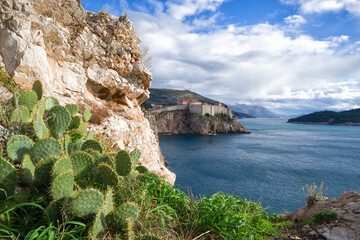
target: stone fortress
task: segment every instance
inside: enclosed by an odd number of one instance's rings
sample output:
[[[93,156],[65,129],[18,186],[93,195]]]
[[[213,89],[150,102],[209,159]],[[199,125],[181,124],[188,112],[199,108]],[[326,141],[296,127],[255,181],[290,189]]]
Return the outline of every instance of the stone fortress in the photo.
[[[195,100],[187,100],[183,99],[178,101],[177,105],[171,106],[163,106],[159,105],[154,108],[153,112],[155,112],[159,113],[169,111],[186,110],[203,115],[209,114],[210,116],[214,116],[217,114],[224,114],[231,118],[233,117],[232,113],[232,109],[226,107],[222,104],[219,102],[217,102],[213,105]]]

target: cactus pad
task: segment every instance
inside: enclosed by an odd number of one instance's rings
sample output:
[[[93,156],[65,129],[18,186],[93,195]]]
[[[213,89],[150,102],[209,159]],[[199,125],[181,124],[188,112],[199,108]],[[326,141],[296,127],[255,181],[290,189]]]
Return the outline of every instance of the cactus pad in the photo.
[[[26,156],[25,154],[21,163],[22,167],[20,176],[21,176],[22,181],[25,185],[29,185],[33,182],[35,175],[35,167],[29,155],[27,153]]]
[[[77,105],[75,104],[69,104],[65,106],[67,110],[68,110],[71,116],[72,117],[73,117],[78,113],[79,109]]]
[[[135,148],[131,153],[130,155],[131,157],[132,165],[133,167],[137,164],[139,163],[141,155],[141,151],[139,149]]]
[[[33,123],[34,131],[35,129],[35,134],[38,139],[42,139],[44,136],[48,131],[48,129],[45,124],[42,117],[38,115],[37,114],[34,118]]]
[[[93,139],[94,137],[94,132],[92,131],[90,131],[87,136],[86,139],[87,140]]]
[[[149,172],[149,170],[144,166],[138,166],[134,169],[137,171],[141,174],[145,174]]]
[[[87,108],[83,113],[83,120],[84,122],[88,122],[91,118],[92,114],[91,116],[91,112],[90,108]]]
[[[6,194],[2,191],[0,191],[0,198],[1,200],[5,199],[6,195],[9,196],[14,194],[15,188],[17,184],[17,173],[15,167],[4,159],[0,157],[0,188],[4,189],[6,193]]]
[[[70,123],[71,119],[70,113],[69,112],[65,107],[59,106],[55,106],[51,108],[51,109],[48,113],[48,118],[49,116],[48,123],[50,131],[55,138],[60,138],[68,127]]]
[[[72,163],[70,159],[66,156],[65,156],[56,160],[54,164],[52,170],[52,174],[50,174],[54,177],[63,172],[67,170],[72,170]]]
[[[31,157],[34,164],[36,164],[42,159],[46,157],[51,155],[56,156],[61,156],[63,150],[61,144],[54,139],[50,138],[46,138],[40,140],[35,144],[31,153]]]
[[[40,183],[47,186],[50,183],[51,179],[51,171],[53,167],[54,162],[58,159],[57,158],[56,156],[49,156],[39,161],[35,166],[35,179]]]
[[[69,130],[74,130],[79,128],[81,122],[81,118],[79,116],[76,116],[72,117],[71,121],[68,127]]]
[[[85,124],[85,122],[81,121],[78,128],[77,127],[77,131],[78,131],[83,134],[85,134],[87,130],[88,126],[86,122]]]
[[[52,97],[47,97],[45,100],[45,109],[46,111],[50,111],[52,107],[59,105],[60,105],[59,101],[56,98]]]
[[[131,165],[132,167],[131,158],[128,152],[124,150],[120,150],[115,157],[115,163],[116,171],[120,176],[124,176],[128,175],[131,171]]]
[[[32,90],[36,93],[38,101],[39,100],[42,98],[43,94],[43,86],[41,81],[37,80],[33,83],[33,85]]]
[[[90,226],[89,234],[91,239],[103,239],[105,235],[106,231],[106,227],[105,218],[106,214],[104,209],[102,208],[100,208],[96,214],[95,217],[94,221],[91,227]]]
[[[104,154],[102,155],[98,158],[95,158],[95,165],[98,165],[102,163],[106,164],[113,168],[114,168],[114,162],[113,158],[111,158],[108,154]]]
[[[97,168],[97,173],[96,175],[97,181],[105,187],[109,186],[112,187],[116,187],[118,184],[118,176],[114,169],[112,169],[109,165],[105,164],[100,164]]]
[[[34,107],[37,103],[38,99],[37,95],[34,91],[28,90],[21,90],[18,99],[18,103],[19,105],[27,107],[30,111],[33,110]]]
[[[130,170],[132,171],[126,176],[128,180],[133,181],[139,176],[139,172],[134,170]]]
[[[81,150],[82,146],[85,141],[86,140],[79,140],[77,141],[71,145],[70,149],[71,151],[69,152],[74,152],[80,150]]]
[[[114,195],[112,188],[108,188],[108,189],[105,194],[104,205],[105,214],[107,215],[108,214],[114,210],[114,198],[113,193]]]
[[[80,192],[78,191],[73,191],[65,200],[63,204],[62,212],[64,217],[66,221],[71,220],[75,217],[71,214],[70,209],[71,204],[74,199]]]
[[[82,146],[81,150],[86,151],[84,150],[91,149],[98,151],[100,153],[104,152],[103,151],[102,147],[100,143],[94,140],[86,140]]]
[[[58,224],[62,222],[62,212],[61,212],[63,204],[64,204],[65,198],[61,198],[55,200],[50,203],[46,210],[46,214],[49,222],[55,224],[53,225],[58,226]]]
[[[61,143],[64,150],[66,154],[69,154],[69,147],[72,142],[71,138],[70,136],[66,134],[67,135],[65,135],[60,139],[60,143]]]
[[[84,219],[88,219],[94,216],[97,212],[104,204],[104,198],[103,194],[99,191],[95,189],[86,189],[80,192],[79,193],[73,200],[70,204],[70,212],[73,216]]]
[[[88,176],[91,172],[94,161],[92,156],[86,152],[82,151],[76,151],[72,153],[70,157],[73,165],[73,169],[75,173],[75,178],[78,179]]]
[[[113,230],[117,232],[123,232],[127,230],[128,230],[128,221],[126,220],[130,220],[131,222],[135,222],[137,218],[139,213],[139,209],[138,208],[135,204],[131,203],[126,203],[122,205],[117,209],[110,213],[106,216],[106,222],[109,227]]]
[[[22,135],[14,135],[8,140],[6,148],[8,157],[15,162],[20,163],[23,158],[24,155],[29,153],[31,150],[34,144],[32,140],[26,136]]]
[[[74,186],[74,172],[71,170],[66,170],[55,177],[51,185],[50,192],[51,196],[56,200],[67,196],[73,192]]]
[[[10,117],[10,123],[18,123],[23,124],[29,121],[30,115],[29,109],[28,108],[23,106],[19,106],[19,107],[15,109],[12,113]]]

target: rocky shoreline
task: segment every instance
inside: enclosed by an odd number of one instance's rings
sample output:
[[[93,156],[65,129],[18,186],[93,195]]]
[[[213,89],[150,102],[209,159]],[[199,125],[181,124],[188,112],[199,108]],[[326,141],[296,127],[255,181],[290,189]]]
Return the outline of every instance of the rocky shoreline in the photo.
[[[171,111],[159,113],[154,113],[151,122],[150,120],[153,130],[158,134],[194,134],[205,135],[218,133],[231,134],[236,133],[243,134],[247,134],[252,133],[245,129],[244,126],[235,120],[232,122],[221,120],[214,118],[209,118],[198,115],[191,112],[187,110],[182,110],[180,111]]]

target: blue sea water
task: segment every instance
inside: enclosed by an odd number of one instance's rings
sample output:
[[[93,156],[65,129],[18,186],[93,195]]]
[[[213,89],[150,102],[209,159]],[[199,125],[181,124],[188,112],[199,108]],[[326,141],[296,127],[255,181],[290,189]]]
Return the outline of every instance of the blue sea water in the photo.
[[[209,196],[219,191],[230,194],[239,195],[253,201],[260,201],[264,207],[268,207],[268,212],[294,211],[305,204],[305,198],[300,186],[315,183],[318,187],[323,180],[328,189],[324,195],[328,197],[337,197],[346,191],[358,191],[360,187],[360,127],[352,126],[339,126],[288,124],[285,119],[241,119],[240,122],[253,134],[236,134],[230,135],[220,134],[213,136],[181,135],[166,135],[160,136],[160,146],[171,171],[175,172],[177,176],[176,185],[186,192],[189,186],[195,196],[204,195]]]

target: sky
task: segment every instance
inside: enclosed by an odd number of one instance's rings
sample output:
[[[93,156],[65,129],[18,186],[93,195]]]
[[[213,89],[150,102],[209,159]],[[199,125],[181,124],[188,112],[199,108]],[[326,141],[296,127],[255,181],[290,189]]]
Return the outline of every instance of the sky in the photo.
[[[97,12],[103,9],[117,16],[127,13],[144,45],[149,47],[149,54],[152,58],[153,88],[187,89],[228,104],[241,104],[260,105],[269,108],[275,112],[287,115],[301,114],[324,110],[346,110],[360,107],[360,0],[147,0],[83,0],[82,4],[87,11]]]

